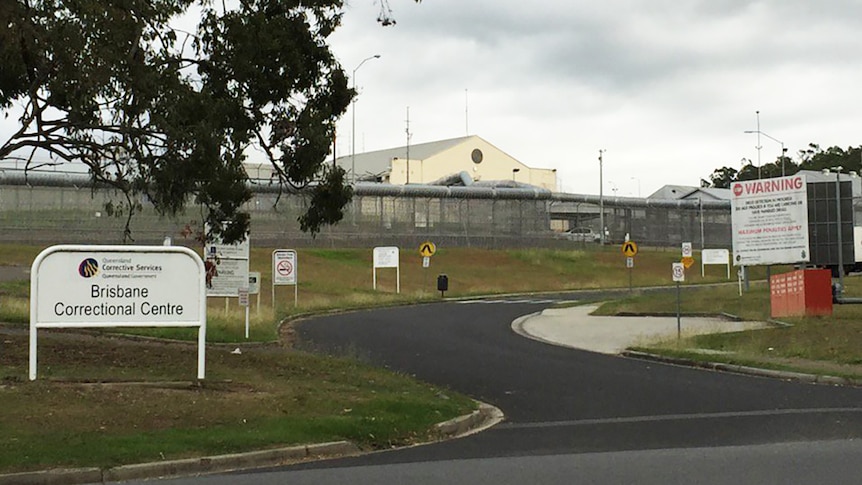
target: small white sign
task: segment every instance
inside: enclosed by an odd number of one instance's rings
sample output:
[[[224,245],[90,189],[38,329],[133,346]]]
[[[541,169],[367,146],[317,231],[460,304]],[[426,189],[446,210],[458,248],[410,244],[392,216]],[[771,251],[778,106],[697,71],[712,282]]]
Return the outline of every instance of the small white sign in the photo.
[[[722,265],[729,264],[730,258],[729,250],[725,249],[704,249],[702,252],[702,262],[704,265],[709,264],[718,264]]]
[[[249,307],[249,288],[238,288],[238,300],[239,306],[244,307]]]
[[[676,262],[672,263],[673,282],[685,282],[684,273],[684,267],[683,263]]]
[[[260,293],[260,289],[261,273],[259,272],[249,272],[249,276],[248,293],[251,295],[256,295]]]
[[[399,247],[375,247],[373,250],[373,262],[374,268],[399,268]]]
[[[689,257],[689,258],[693,257],[693,253],[692,244],[691,242],[683,242],[682,245],[682,257]]]
[[[377,290],[377,268],[396,268],[396,293],[400,293],[400,277],[399,254],[399,247],[375,247],[373,250],[373,289]]]
[[[627,257],[626,260],[626,267],[629,268],[633,268],[634,266],[634,258],[632,257]]]
[[[430,257],[426,256],[424,258],[423,256],[422,264],[423,268],[427,268],[430,267]]]
[[[272,274],[274,286],[283,285],[297,285],[297,255],[295,250],[283,249],[285,250],[277,250],[273,252],[273,259]]]

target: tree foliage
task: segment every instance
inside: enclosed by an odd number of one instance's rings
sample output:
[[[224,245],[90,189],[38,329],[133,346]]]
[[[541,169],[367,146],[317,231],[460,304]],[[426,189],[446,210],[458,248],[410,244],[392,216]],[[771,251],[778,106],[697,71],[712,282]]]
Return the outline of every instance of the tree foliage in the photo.
[[[709,178],[709,186],[719,188],[729,188],[732,182],[765,178],[771,178],[794,174],[801,170],[819,171],[841,166],[844,172],[854,171],[858,173],[862,172],[862,146],[856,147],[848,147],[846,150],[836,146],[824,150],[818,144],[810,143],[807,148],[798,151],[796,161],[787,156],[777,157],[774,161],[764,164],[758,168],[750,160],[744,159],[740,171],[727,166],[715,170]]]
[[[43,164],[84,163],[95,181],[115,188],[125,195],[125,209],[129,219],[139,209],[142,195],[162,214],[177,215],[192,201],[205,207],[204,219],[225,242],[237,241],[249,231],[249,216],[241,207],[252,197],[243,163],[252,147],[266,155],[283,189],[304,189],[311,195],[308,211],[300,217],[301,228],[314,234],[324,225],[338,222],[352,195],[341,168],[325,165],[338,118],[344,113],[354,94],[342,69],[327,45],[327,39],[341,23],[343,0],[244,0],[240,2],[214,2],[210,0],[3,0],[0,7],[0,110],[20,116],[18,129],[0,143],[0,159],[23,159],[28,170]],[[192,12],[196,13],[197,27],[181,30],[178,20]],[[126,238],[132,239],[126,219]]]

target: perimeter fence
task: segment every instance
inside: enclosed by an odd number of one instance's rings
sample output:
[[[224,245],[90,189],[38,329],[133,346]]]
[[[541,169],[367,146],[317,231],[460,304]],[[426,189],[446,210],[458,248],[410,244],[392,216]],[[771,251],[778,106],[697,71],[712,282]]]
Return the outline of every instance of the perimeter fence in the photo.
[[[621,243],[626,235],[642,246],[677,249],[682,242],[692,242],[695,248],[731,248],[730,204],[726,201],[663,200],[556,193],[529,187],[476,187],[398,186],[360,183],[356,186],[354,199],[340,224],[324,228],[315,238],[301,231],[297,219],[306,209],[308,201],[303,193],[281,193],[266,181],[252,181],[253,199],[244,207],[251,213],[251,237],[254,245],[270,247],[367,247],[385,245],[413,248],[428,239],[443,247],[512,248],[589,246],[594,243],[567,240],[562,231],[576,227],[590,227],[598,234],[603,221],[611,244]],[[0,242],[43,245],[54,244],[119,244],[123,242],[124,214],[110,214],[106,207],[121,200],[119,192],[106,188],[93,186],[86,174],[49,172],[24,175],[22,171],[0,170]],[[131,220],[132,235],[135,244],[160,244],[168,236],[177,244],[197,246],[194,234],[202,226],[201,208],[191,205],[178,217],[160,217],[147,201],[140,201],[144,209]]]

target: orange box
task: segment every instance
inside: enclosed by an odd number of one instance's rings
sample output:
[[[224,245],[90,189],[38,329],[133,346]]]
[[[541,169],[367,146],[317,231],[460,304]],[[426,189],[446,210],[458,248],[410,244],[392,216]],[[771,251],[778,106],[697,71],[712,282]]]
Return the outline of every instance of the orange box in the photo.
[[[771,317],[833,315],[831,280],[831,271],[827,269],[804,269],[771,276],[770,283]]]

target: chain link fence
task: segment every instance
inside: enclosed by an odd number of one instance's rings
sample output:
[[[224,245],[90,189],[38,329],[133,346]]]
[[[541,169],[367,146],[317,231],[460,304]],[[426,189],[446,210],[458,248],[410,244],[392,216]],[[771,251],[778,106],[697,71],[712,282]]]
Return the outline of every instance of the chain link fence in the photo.
[[[428,239],[443,247],[515,248],[588,246],[593,242],[573,242],[562,237],[562,232],[572,227],[589,227],[599,234],[602,219],[607,230],[609,244],[621,243],[627,235],[642,246],[678,248],[681,242],[692,242],[696,248],[731,248],[730,204],[726,201],[657,200],[633,198],[600,198],[590,195],[562,194],[530,189],[500,188],[383,186],[379,184],[358,184],[352,204],[339,224],[325,228],[314,237],[301,231],[297,219],[307,208],[307,200],[301,193],[281,194],[272,186],[253,184],[254,197],[245,207],[251,214],[251,237],[254,245],[272,247],[365,247],[388,245],[411,248]],[[107,205],[123,201],[118,193],[106,188],[93,188],[85,174],[52,174],[36,177],[2,171],[0,180],[0,242],[42,245],[65,244],[122,244],[126,213],[110,213]],[[142,201],[143,211],[132,218],[132,237],[135,244],[161,244],[167,236],[176,244],[197,245],[195,237],[202,227],[201,208],[192,205],[179,217],[160,217],[147,202]]]

